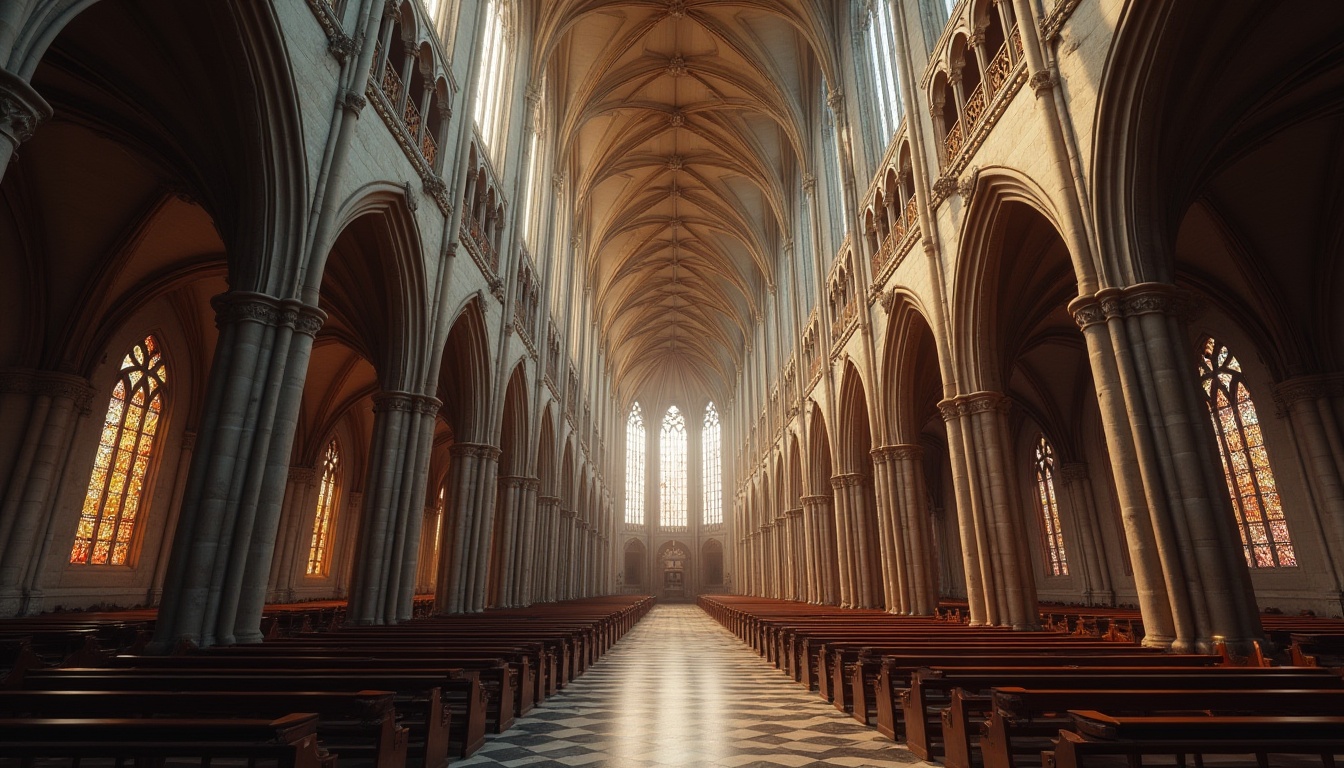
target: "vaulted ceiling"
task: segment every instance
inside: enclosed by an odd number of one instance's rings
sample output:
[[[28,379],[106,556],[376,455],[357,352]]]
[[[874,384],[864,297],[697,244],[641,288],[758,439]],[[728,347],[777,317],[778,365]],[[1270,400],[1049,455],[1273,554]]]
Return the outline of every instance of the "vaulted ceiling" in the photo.
[[[546,123],[559,128],[543,140],[557,142],[557,169],[568,176],[574,191],[571,210],[581,263],[597,307],[599,331],[611,353],[618,388],[629,397],[663,401],[703,395],[722,400],[730,393],[755,324],[778,281],[783,239],[794,214],[814,128],[808,116],[820,99],[820,77],[832,71],[835,9],[848,5],[827,0],[545,0],[534,5],[533,82],[547,77]]]

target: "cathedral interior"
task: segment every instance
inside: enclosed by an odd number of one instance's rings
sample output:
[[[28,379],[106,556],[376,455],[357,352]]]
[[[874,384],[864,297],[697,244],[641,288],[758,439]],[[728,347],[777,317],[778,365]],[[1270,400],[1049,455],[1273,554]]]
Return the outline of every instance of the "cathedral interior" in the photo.
[[[269,644],[288,613],[339,605],[333,630],[591,616],[612,656],[562,696],[620,697],[616,668],[656,687],[627,645],[676,638],[736,655],[768,614],[955,624],[970,630],[1050,634],[1054,612],[1109,623],[1142,651],[1242,658],[1286,653],[1288,631],[1332,634],[1343,652],[1344,581],[1344,366],[1344,260],[1344,6],[1331,0],[1284,3],[1140,0],[0,0],[0,308],[0,643],[61,616],[141,616],[145,655]],[[690,723],[720,705],[679,676],[674,646],[654,653]],[[897,765],[881,738],[815,764]],[[768,685],[751,653],[715,664],[744,691]],[[592,752],[608,765],[644,766],[656,745],[648,752]],[[465,764],[507,764],[501,740]],[[864,708],[832,690],[847,728]],[[702,753],[682,764],[743,764]],[[511,756],[546,766],[557,752]]]

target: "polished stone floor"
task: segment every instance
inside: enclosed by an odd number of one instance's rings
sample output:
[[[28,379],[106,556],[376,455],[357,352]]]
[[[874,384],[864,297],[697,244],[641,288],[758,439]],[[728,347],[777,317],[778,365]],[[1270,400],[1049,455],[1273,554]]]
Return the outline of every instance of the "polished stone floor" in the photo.
[[[728,768],[842,766],[849,768],[929,765],[836,709],[777,671],[694,605],[659,605],[595,666],[565,689],[516,722],[515,727],[487,742],[474,756],[453,766],[528,766],[532,768],[567,766],[606,766],[625,768],[663,768],[669,766],[720,766]]]

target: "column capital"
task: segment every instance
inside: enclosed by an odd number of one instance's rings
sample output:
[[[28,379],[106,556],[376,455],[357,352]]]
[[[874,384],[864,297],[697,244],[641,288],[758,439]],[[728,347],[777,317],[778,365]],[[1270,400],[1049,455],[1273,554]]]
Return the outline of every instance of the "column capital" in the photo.
[[[2,369],[0,373],[0,394],[15,394],[31,396],[42,396],[54,399],[70,399],[81,414],[86,414],[90,411],[95,390],[90,382],[82,377],[55,371],[47,371],[32,369]]]
[[[1012,403],[1011,399],[1001,393],[988,391],[983,391],[964,395],[959,395],[942,401],[937,405],[944,420],[949,421],[977,413],[983,412],[994,411],[1005,413],[1011,408]]]
[[[529,479],[523,476],[509,475],[504,475],[497,478],[500,485],[510,488],[520,488],[525,487]]]
[[[316,471],[313,467],[293,466],[289,468],[287,478],[288,482],[309,485],[314,485],[316,480]]]
[[[805,507],[810,505],[813,506],[830,505],[831,501],[831,496],[827,495],[806,495],[801,497],[801,501]]]
[[[1068,462],[1059,464],[1059,474],[1061,478],[1068,483],[1079,481],[1088,477],[1088,464],[1085,462]]]
[[[480,459],[497,460],[502,455],[502,451],[497,447],[488,444],[462,442],[453,444],[450,450],[450,455],[454,457],[463,457],[468,456]]]
[[[923,456],[923,447],[917,444],[893,444],[874,449],[871,454],[875,462],[920,460]]]
[[[16,146],[30,139],[39,124],[51,118],[54,110],[32,86],[21,78],[0,68],[0,132]]]
[[[317,306],[310,306],[294,299],[280,299],[265,294],[243,291],[231,291],[212,297],[211,303],[216,312],[216,323],[219,327],[244,322],[253,322],[270,326],[287,326],[302,334],[314,337],[325,321],[327,314]]]
[[[1285,413],[1297,402],[1344,397],[1344,374],[1333,373],[1318,375],[1296,376],[1279,383],[1273,388],[1273,397],[1280,411]]]
[[[867,477],[860,473],[843,473],[835,475],[831,479],[831,484],[833,488],[837,489],[859,486]]]

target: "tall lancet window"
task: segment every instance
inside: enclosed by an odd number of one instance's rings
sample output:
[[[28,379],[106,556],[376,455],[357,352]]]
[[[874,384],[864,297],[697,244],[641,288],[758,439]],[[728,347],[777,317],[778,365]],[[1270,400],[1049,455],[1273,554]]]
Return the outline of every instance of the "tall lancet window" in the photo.
[[[106,414],[70,557],[71,564],[127,565],[134,530],[141,504],[152,452],[163,409],[166,368],[157,340],[151,335],[132,347],[123,358]]]
[[[719,418],[715,405],[711,401],[706,408],[702,436],[704,504],[704,524],[709,525],[720,525],[723,521],[722,494],[721,487],[722,480],[721,459],[721,430]]]
[[[508,28],[507,3],[503,0],[487,0],[484,39],[476,88],[475,107],[473,117],[482,139],[496,163],[503,157],[503,140],[507,133],[508,99],[513,90],[506,85],[512,69],[511,46],[512,31]]]
[[[643,525],[644,519],[645,453],[646,449],[644,424],[641,408],[637,402],[632,407],[627,422],[627,461],[625,523],[633,525]]]
[[[870,4],[864,23],[864,35],[867,41],[867,55],[874,98],[871,103],[877,115],[875,127],[878,132],[878,148],[879,154],[895,134],[902,112],[896,64],[896,39],[894,35],[890,4],[884,0]]]
[[[1068,566],[1061,527],[1055,488],[1055,460],[1053,448],[1045,436],[1041,435],[1038,439],[1035,451],[1034,471],[1043,530],[1049,562],[1050,574],[1057,576],[1068,576]]]
[[[660,439],[661,473],[660,488],[660,526],[665,530],[684,530],[687,524],[687,432],[684,417],[674,404],[669,407],[662,424]]]
[[[324,454],[321,478],[310,547],[310,552],[306,573],[311,576],[324,576],[328,573],[332,526],[340,484],[340,453],[337,441],[334,437],[328,444]]]
[[[1240,363],[1227,346],[1213,338],[1207,338],[1203,345],[1199,371],[1217,442],[1225,477],[1236,516],[1246,559],[1249,567],[1266,568],[1297,565],[1274,475],[1271,468],[1256,407],[1247,388]]]

